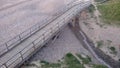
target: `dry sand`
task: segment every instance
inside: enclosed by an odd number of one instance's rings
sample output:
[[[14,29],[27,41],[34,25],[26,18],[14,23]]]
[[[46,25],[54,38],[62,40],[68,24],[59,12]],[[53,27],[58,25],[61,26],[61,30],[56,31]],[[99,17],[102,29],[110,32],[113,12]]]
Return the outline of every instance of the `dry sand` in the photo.
[[[70,52],[74,53],[85,54],[83,55],[88,55],[92,58],[93,62],[93,63],[98,64],[100,63],[92,56],[92,55],[89,51],[84,48],[80,42],[68,27],[67,27],[62,30],[60,35],[58,39],[56,39],[52,44],[51,42],[46,45],[46,47],[45,47],[38,52],[33,58],[30,59],[33,61],[44,60],[50,62],[54,62],[52,63],[57,62],[59,61],[57,60],[61,60],[66,54]]]

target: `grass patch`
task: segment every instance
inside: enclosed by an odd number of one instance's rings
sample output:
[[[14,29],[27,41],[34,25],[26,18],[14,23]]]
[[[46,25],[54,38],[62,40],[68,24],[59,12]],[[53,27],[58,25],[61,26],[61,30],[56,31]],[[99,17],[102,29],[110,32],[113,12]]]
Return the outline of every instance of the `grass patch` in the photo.
[[[79,54],[76,55],[82,60],[83,64],[87,64],[92,61],[90,57],[88,56],[85,57],[87,58],[84,58]]]
[[[103,20],[105,22],[109,24],[115,23],[120,24],[120,0],[113,0],[109,1],[106,3],[99,5],[98,4],[98,8],[102,15],[101,17]]]
[[[31,67],[37,66],[34,64],[29,64],[27,63],[22,65],[26,66]]]
[[[63,59],[65,61],[63,61],[56,63],[50,63],[46,61],[41,61],[37,63],[41,65],[32,64],[32,65],[29,64],[25,66],[30,67],[46,68],[85,68],[84,65],[85,64],[89,64],[90,61],[91,63],[91,58],[88,56],[84,57],[86,58],[83,57],[79,54],[76,55],[81,59],[83,63],[82,64],[78,61],[76,57],[70,53],[68,53],[68,55],[67,53]],[[95,65],[95,64],[91,66],[94,68],[107,68],[105,66],[101,65]]]
[[[45,61],[41,61],[40,63],[41,65],[42,63],[41,68],[61,68],[61,64],[59,63],[50,63]]]
[[[95,2],[99,2],[103,3],[108,1],[110,0],[95,0]]]
[[[42,61],[39,63],[49,64],[49,62],[43,61]]]
[[[92,5],[91,4],[88,8],[88,11],[91,13],[93,13],[95,9],[96,8]]]
[[[50,63],[48,64],[43,65],[40,67],[45,68],[61,68],[61,64],[57,63]]]
[[[93,67],[94,68],[109,68],[107,66],[103,65],[98,65],[94,64]]]
[[[110,47],[110,49],[112,52],[110,53],[117,54],[117,52],[115,48],[116,47]]]
[[[50,63],[46,61],[41,61],[37,63],[41,65],[38,66],[34,64],[32,65],[29,64],[25,66],[29,66],[35,67],[46,68],[86,68],[83,66],[84,65],[80,63],[76,58],[77,57],[75,57],[70,53],[68,53],[68,55],[67,53],[63,59],[63,61],[56,63]]]
[[[84,64],[82,64],[70,53],[68,53],[65,57],[65,64],[68,66],[65,68],[86,68],[82,65]]]
[[[102,41],[98,41],[96,42],[97,44],[98,49],[100,47],[104,44],[104,41],[100,40]]]
[[[115,47],[110,47],[110,50],[115,51],[116,50]]]

